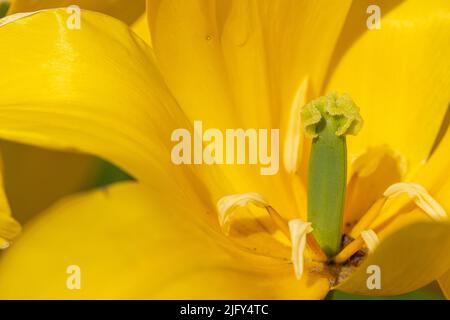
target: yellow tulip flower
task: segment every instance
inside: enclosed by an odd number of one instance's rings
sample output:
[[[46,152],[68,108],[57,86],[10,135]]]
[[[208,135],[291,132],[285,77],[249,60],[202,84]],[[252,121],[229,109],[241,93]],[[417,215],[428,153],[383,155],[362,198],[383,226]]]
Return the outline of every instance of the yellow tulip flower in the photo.
[[[57,150],[69,150],[94,155],[116,164],[137,179],[66,199],[28,223],[17,240],[18,225],[13,223],[3,196],[0,214],[0,238],[7,249],[0,255],[0,298],[208,298],[321,299],[332,289],[370,295],[396,295],[411,291],[438,279],[447,297],[450,292],[450,224],[448,220],[450,205],[448,106],[450,98],[450,2],[442,0],[377,1],[382,13],[381,29],[367,29],[367,9],[372,1],[246,0],[148,0],[147,5],[151,39],[150,46],[121,21],[97,12],[81,11],[80,29],[67,28],[68,12],[63,8],[8,16],[0,21],[2,76],[0,100],[0,138]],[[348,93],[359,107],[365,124],[358,136],[347,139],[349,169],[343,225],[345,247],[335,255],[326,257],[315,238],[314,226],[307,214],[307,166],[314,148],[302,132],[302,111],[307,103],[332,91]],[[210,128],[280,128],[283,165],[277,175],[263,176],[253,165],[177,166],[171,162],[172,131],[189,127],[199,118]],[[80,268],[79,287],[70,289],[68,278],[71,265]],[[379,270],[382,282],[375,289],[368,284],[372,270]]]

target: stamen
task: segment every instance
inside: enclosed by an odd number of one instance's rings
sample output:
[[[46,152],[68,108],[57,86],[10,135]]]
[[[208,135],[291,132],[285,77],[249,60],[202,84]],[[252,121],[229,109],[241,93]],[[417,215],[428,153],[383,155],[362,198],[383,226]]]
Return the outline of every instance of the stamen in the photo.
[[[368,228],[376,219],[380,213],[386,201],[386,198],[380,198],[373,204],[371,208],[367,211],[353,228],[350,233],[351,238],[356,238],[360,235],[362,231]]]
[[[291,237],[292,249],[292,257],[291,257],[294,268],[295,274],[297,279],[301,279],[303,273],[304,263],[304,254],[306,243],[306,235],[312,231],[311,223],[305,222],[300,219],[294,219],[289,221],[289,228]]]
[[[370,253],[374,252],[374,251],[379,244],[379,239],[375,232],[371,229],[369,229],[361,232],[361,236],[365,243]]]
[[[290,240],[291,244],[291,259],[293,263],[296,276],[299,280],[301,278],[303,271],[304,256],[311,260],[311,263],[319,264],[327,261],[327,257],[322,251],[312,235],[306,235],[312,231],[311,224],[299,219],[293,219],[288,222],[271,206],[267,202],[262,195],[255,193],[246,193],[244,194],[237,194],[223,197],[217,202],[219,222],[223,232],[227,235],[229,235],[233,215],[236,211],[236,207],[244,207],[251,203],[260,208],[265,208],[273,222],[286,237],[286,240]]]
[[[266,208],[272,220],[283,233],[288,239],[290,234],[288,225],[286,221],[275,209],[270,206],[266,207]]]
[[[419,207],[433,219],[436,221],[443,221],[448,219],[448,216],[445,210],[428,192],[424,187],[418,184],[414,183],[396,183],[388,188],[383,195],[389,198],[393,198],[405,193],[413,200],[415,204]]]
[[[231,217],[237,207],[244,207],[251,203],[261,208],[266,208],[269,206],[263,196],[257,193],[251,192],[252,193],[247,193],[231,195],[223,197],[217,203],[219,222],[223,232],[227,235],[229,234]]]
[[[347,261],[347,260],[361,249],[363,245],[363,241],[361,237],[358,237],[358,238],[354,240],[350,243],[343,249],[339,252],[339,254],[334,257],[333,261],[337,264],[341,264]]]
[[[291,109],[285,142],[283,158],[285,167],[288,173],[294,173],[297,171],[299,152],[300,154],[302,133],[301,126],[301,110],[306,102],[306,94],[308,86],[308,78],[306,78],[299,87],[292,105]]]
[[[333,260],[335,263],[340,264],[345,263],[352,256],[362,249],[364,245],[368,248],[370,254],[375,250],[379,243],[378,237],[374,231],[370,229],[362,231],[358,237],[350,243],[343,249],[341,251]]]
[[[0,238],[0,250],[4,250],[8,248],[9,248],[10,244],[10,242],[2,238]]]
[[[231,218],[237,207],[244,207],[250,203],[252,203],[257,206],[261,208],[265,208],[271,219],[281,232],[285,235],[287,239],[291,239],[290,238],[289,228],[286,220],[271,206],[267,202],[262,195],[255,193],[246,193],[240,194],[231,195],[223,197],[218,201],[217,205],[218,209],[219,223],[221,227],[223,232],[227,235],[229,235],[230,228],[231,222]]]

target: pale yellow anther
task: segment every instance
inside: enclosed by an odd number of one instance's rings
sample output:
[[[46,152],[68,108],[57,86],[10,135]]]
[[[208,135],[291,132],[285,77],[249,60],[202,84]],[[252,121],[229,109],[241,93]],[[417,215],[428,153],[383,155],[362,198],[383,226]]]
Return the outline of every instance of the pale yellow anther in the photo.
[[[299,156],[301,148],[302,127],[301,118],[301,111],[306,102],[307,91],[308,87],[308,78],[306,78],[301,84],[297,91],[296,95],[292,104],[290,113],[286,135],[284,143],[284,152],[283,157],[285,169],[290,173],[294,173],[297,171],[298,161]]]
[[[297,279],[301,279],[303,273],[304,265],[304,253],[306,245],[306,237],[308,233],[312,232],[311,223],[305,222],[300,219],[294,219],[289,221],[289,228],[291,237],[292,251],[292,255],[291,257],[294,268],[295,275]]]
[[[0,238],[0,250],[4,250],[8,248],[9,248],[10,244],[10,242],[2,238]]]
[[[361,232],[361,237],[365,243],[370,253],[374,252],[376,248],[379,244],[380,243],[379,239],[377,235],[372,229],[368,229]]]
[[[392,185],[384,192],[384,196],[389,198],[393,198],[398,196],[402,194],[407,194],[415,204],[436,221],[440,221],[447,220],[448,216],[445,210],[428,192],[424,187],[419,184],[415,183],[404,183],[397,183]]]
[[[339,254],[334,257],[333,260],[336,264],[342,264],[346,262],[348,260],[362,248],[364,244],[362,237],[358,237],[353,241],[351,242],[340,251]]]
[[[236,208],[240,207],[244,207],[251,203],[259,207],[264,208],[268,207],[268,203],[266,201],[263,196],[257,193],[251,192],[252,193],[247,193],[231,195],[225,196],[220,199],[217,204],[218,212],[219,223],[221,227],[223,232],[228,235],[230,230],[230,226],[231,218]]]

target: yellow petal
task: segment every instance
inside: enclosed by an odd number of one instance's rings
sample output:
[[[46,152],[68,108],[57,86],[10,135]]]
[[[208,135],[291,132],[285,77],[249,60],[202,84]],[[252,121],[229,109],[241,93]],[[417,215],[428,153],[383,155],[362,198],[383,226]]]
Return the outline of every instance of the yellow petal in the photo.
[[[378,234],[381,241],[378,247],[368,257],[349,279],[341,284],[337,288],[344,291],[358,294],[383,296],[390,295],[397,295],[409,292],[424,286],[431,282],[448,270],[450,266],[450,257],[448,253],[450,249],[450,223],[423,222],[412,223],[386,235],[382,233]],[[367,282],[372,273],[368,273],[368,266],[376,265],[380,268],[381,284],[381,289],[369,289]],[[407,219],[414,221],[418,219]]]
[[[434,198],[445,210],[450,215],[450,180],[448,174],[450,167],[450,130],[447,129],[445,134],[427,164],[419,170],[414,178],[414,180],[423,185]]]
[[[372,146],[387,145],[406,157],[409,171],[412,172],[428,157],[438,132],[450,99],[450,45],[448,39],[450,28],[450,2],[445,0],[437,0],[429,1],[414,0],[395,3],[391,1],[376,1],[381,8],[381,30],[368,30],[366,24],[369,15],[366,11],[370,1],[356,1],[350,12],[337,49],[340,55],[326,90],[336,90],[349,93],[361,108],[361,114],[365,121],[365,127],[356,139],[349,139],[350,149],[349,153],[355,155]]]
[[[20,12],[26,12],[35,11],[43,9],[67,7],[72,5],[76,5],[83,9],[96,11],[104,13],[119,19],[131,25],[134,22],[141,16],[145,9],[145,0],[131,0],[133,1],[125,0],[10,0],[11,5],[7,14],[12,14]]]
[[[450,169],[450,131],[447,127],[443,137],[429,161],[418,173],[416,179],[426,186],[436,200],[443,206],[447,213],[450,213],[450,179],[448,179],[448,173]],[[438,279],[439,284],[443,292],[447,299],[450,299],[450,271],[448,271]]]
[[[74,151],[92,154],[111,161],[139,179],[160,184],[170,183],[169,179],[156,179],[158,174],[164,176],[175,170],[170,160],[170,137],[172,130],[185,126],[183,114],[168,92],[155,66],[149,48],[120,21],[95,12],[83,11],[81,15],[81,28],[72,30],[65,25],[69,14],[63,9],[53,9],[12,21],[14,15],[7,18],[10,22],[0,27],[1,46],[0,55],[4,66],[0,84],[3,89],[0,98],[0,138],[66,151]]]
[[[295,279],[291,264],[281,264],[276,260],[254,256],[233,248],[224,236],[194,223],[192,217],[202,207],[192,201],[188,206],[181,197],[146,189],[136,183],[126,183],[88,194],[76,196],[55,206],[27,226],[21,238],[0,258],[0,298],[65,298],[69,299],[92,298],[181,298],[185,299],[196,298],[286,298],[290,299],[305,298],[323,298],[328,288],[328,280],[306,272],[300,282]],[[66,273],[68,266],[79,266],[81,290],[69,290],[66,285],[70,275]]]
[[[239,111],[234,108],[231,95],[228,89],[227,76],[218,32],[215,20],[215,2],[207,0],[179,1],[168,0],[161,1],[148,1],[148,13],[152,40],[159,66],[169,87],[190,118],[191,119],[202,119],[206,126],[223,129],[236,127],[236,122],[233,113]]]
[[[320,89],[332,51],[351,1],[290,1],[220,0],[216,1],[202,0],[186,1],[162,0],[148,0],[149,19],[154,47],[164,75],[169,85],[191,119],[202,118],[212,126],[243,123],[247,127],[280,125],[280,110],[284,110],[286,119],[290,114],[291,106],[295,101],[297,91],[308,74],[317,94]],[[316,33],[320,33],[322,37],[316,37]]]
[[[439,278],[439,284],[443,292],[447,299],[450,299],[450,271],[447,271],[443,276]]]
[[[225,67],[228,76],[230,92],[234,102],[234,108],[239,112],[241,123],[248,127],[273,127],[273,118],[271,112],[272,97],[269,66],[265,50],[266,43],[264,38],[263,21],[259,13],[260,1],[242,0],[244,1],[231,1],[229,11],[221,14],[227,14],[227,18],[219,28],[223,29],[220,38],[220,42],[223,54]]]

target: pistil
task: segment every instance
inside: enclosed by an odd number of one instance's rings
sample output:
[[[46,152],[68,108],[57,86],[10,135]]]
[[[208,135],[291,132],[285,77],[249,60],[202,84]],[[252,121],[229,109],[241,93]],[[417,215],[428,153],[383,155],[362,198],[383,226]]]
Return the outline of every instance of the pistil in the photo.
[[[347,162],[347,156],[346,135],[350,134],[355,135],[360,131],[363,122],[358,108],[349,96],[345,95],[338,97],[334,92],[307,104],[301,111],[302,125],[307,136],[313,139],[309,164],[308,183],[308,221],[312,223],[314,237],[328,257],[333,257],[339,252],[341,245],[343,214],[346,188]]]

